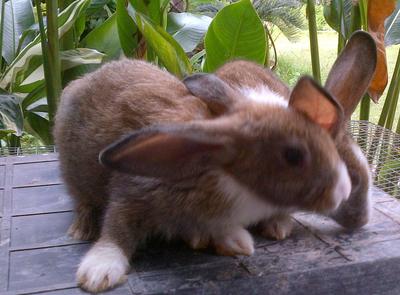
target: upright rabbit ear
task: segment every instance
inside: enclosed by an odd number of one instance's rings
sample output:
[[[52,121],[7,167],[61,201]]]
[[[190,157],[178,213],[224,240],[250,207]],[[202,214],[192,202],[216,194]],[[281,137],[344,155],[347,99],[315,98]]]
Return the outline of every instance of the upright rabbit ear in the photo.
[[[159,127],[143,129],[136,132],[123,139],[116,142],[104,150],[100,154],[100,162],[107,167],[128,173],[140,176],[155,177],[159,177],[171,179],[178,179],[196,175],[208,168],[213,167],[227,163],[232,160],[235,153],[229,138],[222,136],[214,136],[207,131],[190,128],[186,128],[182,126],[172,126],[170,127]]]
[[[231,108],[234,103],[236,94],[234,90],[225,82],[214,74],[195,74],[185,78],[183,81],[190,93],[199,98],[203,100],[207,105],[211,111],[217,115],[227,112]]]
[[[337,59],[332,68],[329,74],[325,85],[325,89],[336,98],[343,107],[346,118],[350,118],[358,103],[367,90],[375,71],[377,60],[377,51],[375,42],[371,36],[367,33],[362,31],[357,31],[352,35],[343,51]]]
[[[290,96],[289,106],[304,114],[312,121],[328,131],[332,136],[336,136],[343,118],[343,110],[337,101],[311,78],[309,77],[302,77],[293,89]]]

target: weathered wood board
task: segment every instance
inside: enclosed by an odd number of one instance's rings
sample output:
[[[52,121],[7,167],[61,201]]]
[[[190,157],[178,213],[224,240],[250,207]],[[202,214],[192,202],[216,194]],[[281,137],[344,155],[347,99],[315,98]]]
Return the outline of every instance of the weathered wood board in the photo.
[[[155,294],[166,293],[189,294],[400,294],[400,202],[376,190],[373,197],[374,203],[373,218],[369,225],[355,233],[348,233],[329,219],[309,214],[299,214],[295,216],[296,225],[293,235],[286,240],[279,242],[256,237],[256,251],[253,256],[232,258],[216,256],[211,252],[194,252],[179,242],[169,244],[154,241],[149,247],[138,252],[133,262],[133,267],[127,283],[107,294]],[[73,215],[71,202],[60,179],[56,154],[39,156],[0,158],[0,294],[84,294],[76,285],[74,276],[78,263],[88,249],[89,244],[71,239],[65,234]]]

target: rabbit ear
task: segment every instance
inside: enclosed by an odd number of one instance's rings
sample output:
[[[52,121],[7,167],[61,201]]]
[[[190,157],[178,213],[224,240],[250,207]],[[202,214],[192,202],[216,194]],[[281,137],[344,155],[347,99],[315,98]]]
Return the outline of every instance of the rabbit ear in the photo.
[[[292,91],[290,97],[289,106],[306,115],[312,121],[328,131],[334,136],[336,135],[343,117],[343,111],[340,105],[329,94],[310,77],[302,77],[298,82]]]
[[[218,115],[226,112],[231,109],[235,99],[235,91],[224,81],[215,75],[213,74],[195,74],[185,78],[183,81],[190,93],[204,101],[212,112]]]
[[[100,162],[106,166],[124,172],[140,176],[169,178],[170,179],[178,179],[196,175],[208,168],[225,164],[232,160],[235,153],[228,137],[220,136],[215,136],[204,130],[175,126],[173,127],[157,127],[149,129],[143,129],[111,145],[101,152],[100,157]]]
[[[362,31],[357,31],[352,35],[343,51],[337,59],[332,68],[329,74],[324,88],[335,97],[343,107],[346,118],[350,118],[358,103],[367,90],[375,71],[377,60],[377,51],[375,42],[371,36],[367,33]]]

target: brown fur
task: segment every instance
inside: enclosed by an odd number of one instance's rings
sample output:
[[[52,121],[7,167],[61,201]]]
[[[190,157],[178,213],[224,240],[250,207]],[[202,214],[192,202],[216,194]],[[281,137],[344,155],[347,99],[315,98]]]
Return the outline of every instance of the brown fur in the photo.
[[[255,87],[261,82],[288,99],[297,89],[289,95],[288,88],[270,73],[255,65],[239,61],[224,66],[214,75],[185,80],[186,85],[166,72],[141,61],[123,60],[110,63],[95,72],[71,83],[64,91],[56,119],[54,134],[60,154],[61,170],[69,191],[76,201],[77,217],[70,230],[74,238],[95,239],[100,238],[92,250],[92,255],[99,247],[104,250],[111,244],[122,250],[126,257],[130,257],[139,243],[154,235],[161,235],[168,239],[177,237],[186,240],[194,249],[212,245],[221,254],[230,255],[251,253],[244,227],[268,220],[274,225],[264,234],[280,238],[279,221],[288,222],[287,213],[296,210],[307,210],[329,213],[337,205],[332,198],[333,189],[339,177],[335,166],[340,159],[336,145],[344,160],[353,171],[359,168],[344,141],[339,141],[331,131],[321,123],[318,108],[306,107],[310,112],[298,111],[296,104],[286,108],[250,102],[235,89],[240,85]],[[100,291],[113,285],[106,272],[97,284],[89,277],[103,275],[100,271],[88,271],[78,278],[83,287],[91,291]],[[340,107],[313,83],[303,83],[300,90],[311,86],[322,100],[332,103],[332,112],[337,112],[336,120],[340,120]],[[253,216],[241,208],[253,203],[249,208],[256,211],[263,203],[269,210],[267,216]],[[341,212],[353,212],[343,207],[333,215],[343,225]],[[363,204],[363,200],[350,202],[352,208]],[[277,216],[278,224],[269,218]],[[104,165],[99,165],[98,156],[101,151],[100,159]],[[351,178],[355,180],[361,173]]]
[[[98,159],[99,152],[106,146],[110,144],[123,135],[150,124],[168,122],[181,122],[208,117],[209,113],[206,106],[202,102],[190,95],[184,85],[168,73],[144,62],[128,60],[106,64],[99,70],[73,82],[64,90],[56,120],[54,134],[57,146],[59,150],[62,173],[69,191],[76,201],[77,215],[76,220],[70,231],[75,238],[88,239],[96,239],[99,233],[99,224],[108,201],[107,187],[111,174],[110,170],[99,164]]]

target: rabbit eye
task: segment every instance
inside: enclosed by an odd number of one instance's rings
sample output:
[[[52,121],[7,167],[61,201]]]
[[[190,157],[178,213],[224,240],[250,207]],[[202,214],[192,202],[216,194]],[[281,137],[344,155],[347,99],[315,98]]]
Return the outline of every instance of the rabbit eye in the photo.
[[[302,150],[296,147],[286,147],[283,152],[283,156],[286,162],[291,166],[297,167],[298,166],[302,165],[302,164],[304,160],[304,154]]]

